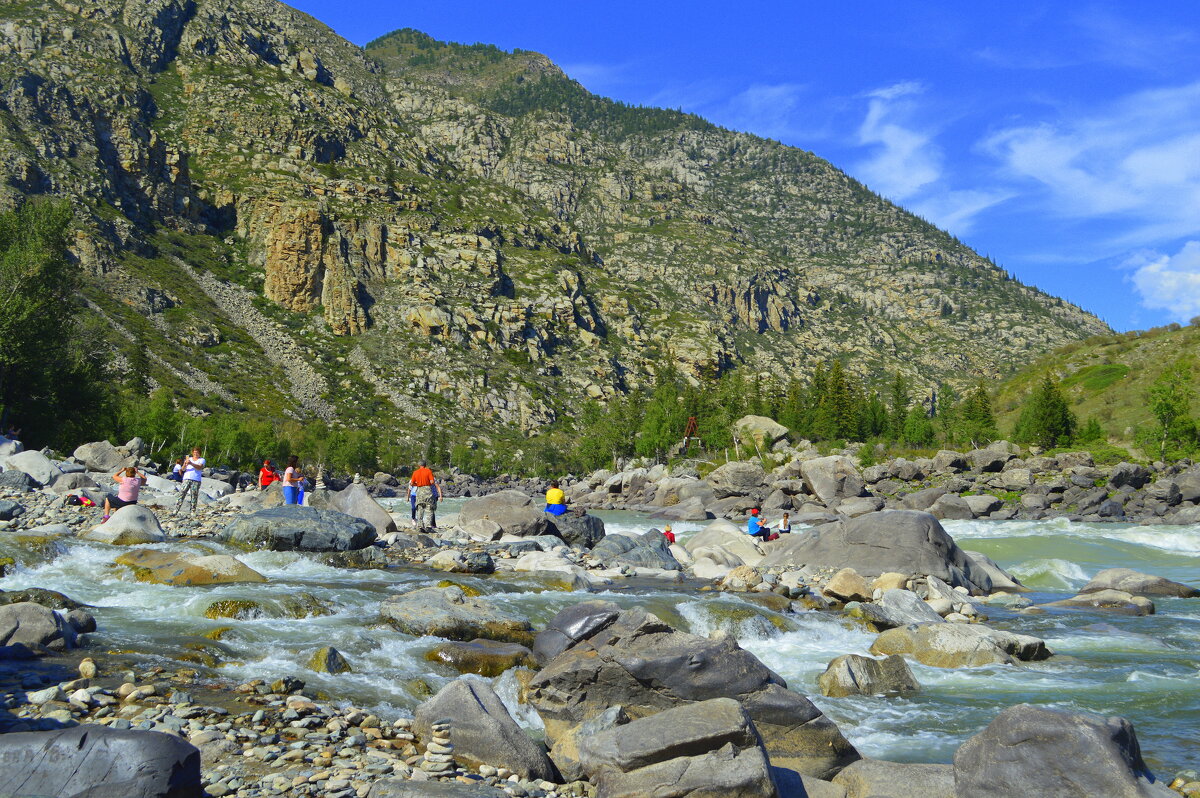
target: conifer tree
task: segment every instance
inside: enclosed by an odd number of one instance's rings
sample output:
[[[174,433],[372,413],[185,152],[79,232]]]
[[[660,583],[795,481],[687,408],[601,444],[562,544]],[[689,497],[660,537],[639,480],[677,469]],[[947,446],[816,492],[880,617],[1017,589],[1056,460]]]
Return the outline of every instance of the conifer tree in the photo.
[[[1069,445],[1075,431],[1076,419],[1066,402],[1056,382],[1047,374],[1039,385],[1024,402],[1013,436],[1020,442],[1036,444],[1046,449]]]
[[[989,394],[982,381],[966,396],[957,413],[958,421],[955,439],[959,442],[968,443],[974,447],[979,447],[999,437]]]
[[[911,399],[909,381],[897,370],[890,387],[889,422],[889,437],[895,440],[900,440],[903,435]]]

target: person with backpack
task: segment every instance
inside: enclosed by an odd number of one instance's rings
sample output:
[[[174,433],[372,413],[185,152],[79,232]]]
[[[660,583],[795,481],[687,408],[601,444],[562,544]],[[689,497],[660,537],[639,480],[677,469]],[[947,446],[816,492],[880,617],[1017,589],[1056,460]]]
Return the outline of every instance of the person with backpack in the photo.
[[[176,517],[190,496],[191,505],[190,512],[195,513],[203,477],[202,471],[206,464],[206,460],[201,455],[201,450],[197,447],[192,450],[191,455],[184,459],[181,481],[182,489],[177,503],[170,517]]]
[[[424,533],[429,531],[436,530],[436,505],[441,492],[437,490],[435,477],[425,460],[421,460],[418,467],[413,473],[410,479],[410,486],[416,487],[417,518],[416,522],[418,531]],[[429,526],[425,523],[429,519]]]

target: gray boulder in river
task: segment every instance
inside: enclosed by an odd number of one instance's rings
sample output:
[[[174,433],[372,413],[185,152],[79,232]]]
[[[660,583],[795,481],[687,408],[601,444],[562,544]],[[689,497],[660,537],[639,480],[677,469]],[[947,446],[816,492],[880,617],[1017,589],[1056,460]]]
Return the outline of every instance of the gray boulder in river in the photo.
[[[568,512],[563,515],[554,517],[550,522],[561,538],[569,545],[576,548],[591,549],[605,537],[605,526],[603,520],[593,515],[578,515],[573,512]]]
[[[544,511],[543,506],[534,502],[533,498],[526,494],[515,490],[505,490],[485,496],[470,499],[464,503],[459,513],[458,524],[464,526],[475,520],[485,519],[493,521],[499,525],[503,534],[521,537],[531,537],[547,534],[550,524],[549,517]]]
[[[430,739],[432,725],[444,719],[451,720],[455,759],[472,766],[487,765],[507,768],[523,778],[556,781],[558,773],[542,745],[534,741],[517,725],[500,699],[486,681],[461,678],[449,683],[434,696],[417,707],[414,713],[414,731],[423,740]]]
[[[1099,571],[1086,586],[1080,589],[1079,593],[1083,594],[1107,590],[1118,590],[1138,596],[1159,596],[1189,598],[1200,596],[1200,590],[1190,586],[1161,577],[1142,573],[1126,568],[1113,568]]]
[[[529,644],[533,637],[532,628],[527,620],[515,614],[498,608],[484,600],[468,596],[457,586],[423,588],[385,599],[380,606],[380,615],[399,631],[415,636],[436,636],[453,640],[468,641],[479,638]]]
[[[262,548],[280,551],[309,551],[320,552],[357,550],[372,545],[377,537],[375,528],[368,521],[331,510],[325,510],[304,506],[281,506],[263,510],[236,518],[217,537],[223,542],[245,548]]]
[[[664,787],[677,796],[727,796],[741,798],[777,798],[778,792],[762,742],[753,722],[741,705],[731,698],[717,698],[674,708],[588,736],[579,742],[580,765],[604,798],[629,798],[664,794]]]
[[[833,779],[834,784],[846,790],[846,795],[858,798],[957,798],[954,782],[954,770],[951,765],[914,763],[899,763],[879,760],[863,759],[850,765]],[[1035,794],[1031,793],[1028,798],[1035,798]]]
[[[1126,719],[1042,708],[1023,704],[1004,709],[983,731],[963,743],[954,756],[956,798],[1077,798],[1081,796],[1103,796],[1107,798],[1178,798],[1178,794],[1154,778],[1142,758],[1134,727]]]
[[[70,623],[52,609],[29,601],[0,606],[0,659],[13,658],[22,659],[41,654],[60,653],[74,647],[76,632]]]
[[[735,698],[746,710],[762,736],[772,764],[817,777],[828,777],[860,756],[832,722],[805,697],[788,689],[785,681],[729,637],[705,638],[681,632],[640,608],[624,610],[609,602],[592,601],[567,609],[552,619],[534,647],[539,659],[563,646],[561,652],[552,656],[528,686],[528,701],[540,714],[551,740],[611,707],[621,705],[634,720],[669,709],[716,698]]]
[[[651,530],[644,534],[638,535],[615,534],[604,537],[591,551],[592,557],[599,561],[607,568],[626,566],[652,568],[670,571],[681,571],[682,567],[672,554],[666,537],[658,530]]]
[[[0,795],[51,796],[58,798],[200,798],[203,794],[200,769],[201,755],[196,747],[176,737],[156,732],[115,730],[98,725],[88,724],[59,731],[0,734]]]
[[[945,531],[935,517],[927,513],[907,510],[887,510],[822,525],[804,533],[788,535],[771,544],[761,566],[781,566],[796,568],[805,566],[851,568],[864,576],[877,576],[886,572],[937,577],[954,586],[964,586],[974,593],[989,593],[993,586],[986,570],[968,556]]]
[[[366,486],[360,483],[353,483],[340,491],[314,491],[310,496],[310,505],[318,508],[334,510],[366,521],[372,525],[379,535],[398,531],[396,523],[389,513],[370,495]]]

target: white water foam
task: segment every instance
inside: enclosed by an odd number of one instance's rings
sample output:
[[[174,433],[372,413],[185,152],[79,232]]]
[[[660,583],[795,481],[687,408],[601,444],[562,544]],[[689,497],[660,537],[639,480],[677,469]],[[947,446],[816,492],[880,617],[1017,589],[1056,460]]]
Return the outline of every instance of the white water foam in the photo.
[[[1043,558],[1026,561],[1009,568],[1009,572],[1024,584],[1031,587],[1067,590],[1072,590],[1082,586],[1089,581],[1089,576],[1079,565],[1063,559],[1053,558]]]
[[[1060,536],[1091,540],[1104,539],[1134,544],[1173,553],[1200,555],[1200,525],[1170,526],[1136,526],[1121,524],[1085,524],[1058,518],[1044,521],[1015,521],[1001,522],[981,520],[965,521],[943,521],[943,527],[958,541],[977,539]]]

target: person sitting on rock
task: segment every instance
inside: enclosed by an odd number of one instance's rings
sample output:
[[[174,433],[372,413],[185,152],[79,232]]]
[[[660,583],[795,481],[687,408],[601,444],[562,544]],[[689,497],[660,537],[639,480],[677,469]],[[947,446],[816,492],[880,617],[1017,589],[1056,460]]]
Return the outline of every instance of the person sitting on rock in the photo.
[[[171,473],[166,478],[172,481],[181,482],[184,468],[184,459],[179,457],[172,466]]]
[[[788,512],[784,512],[777,531],[778,534],[786,534],[791,532],[791,526],[790,517]]]
[[[137,504],[138,500],[140,487],[146,483],[146,475],[132,466],[119,470],[113,477],[113,481],[119,486],[116,494],[108,494],[104,500],[104,512],[102,523],[106,522],[115,510],[125,506]]]
[[[771,530],[763,521],[760,516],[760,511],[757,507],[750,510],[750,517],[747,523],[747,534],[754,537],[758,537],[766,541],[778,539],[778,533],[772,534]]]
[[[277,469],[274,468],[270,459],[265,459],[262,467],[259,473],[259,490],[267,490],[275,482],[280,481],[281,477]]]
[[[567,512],[567,508],[564,491],[559,486],[559,482],[555,480],[550,483],[550,487],[545,494],[545,501],[546,503],[545,512],[555,516],[561,516]]]
[[[671,525],[667,524],[663,530],[663,534],[669,544],[676,544],[676,537],[672,530]]]

